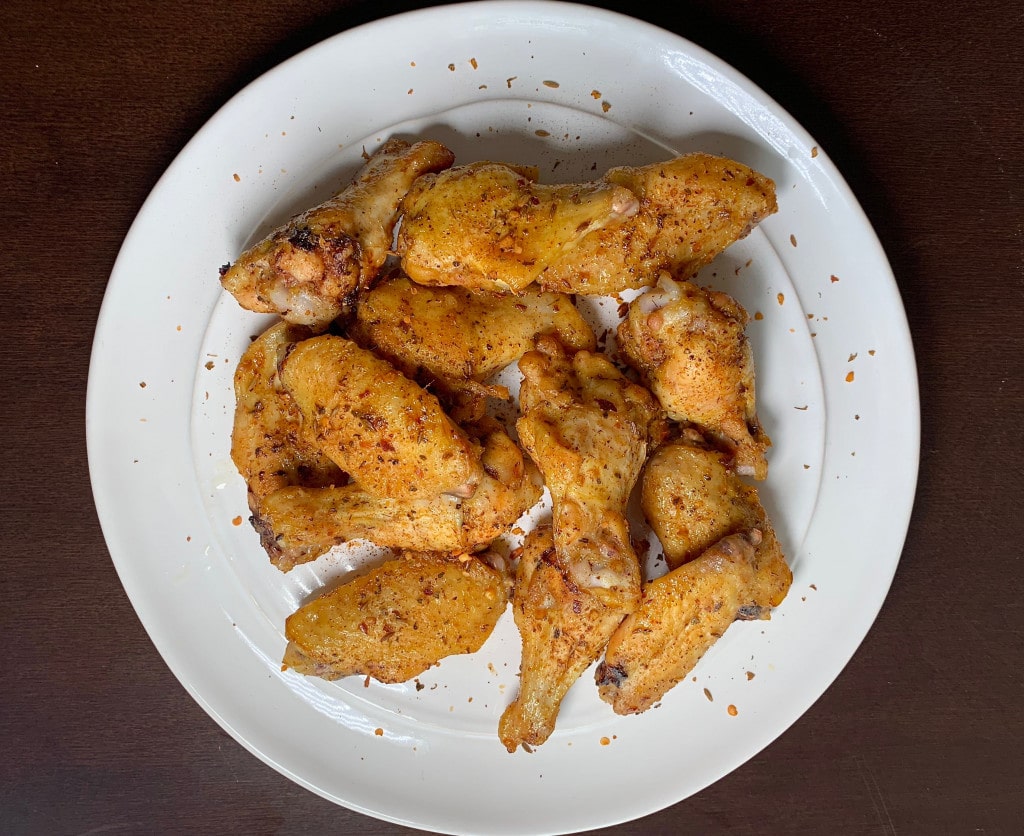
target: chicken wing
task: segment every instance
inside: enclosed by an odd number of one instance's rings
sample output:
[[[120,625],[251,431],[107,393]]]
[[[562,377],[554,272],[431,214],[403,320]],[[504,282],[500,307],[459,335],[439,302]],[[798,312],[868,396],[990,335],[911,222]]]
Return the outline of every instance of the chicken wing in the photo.
[[[457,417],[480,418],[488,395],[508,399],[507,390],[482,385],[490,376],[520,358],[533,345],[535,334],[553,333],[569,348],[594,350],[596,336],[566,294],[545,293],[532,286],[516,296],[471,291],[458,287],[423,287],[399,275],[377,285],[361,303],[349,336],[361,345],[384,357],[410,378],[422,383],[451,404],[460,405]]]
[[[261,503],[268,495],[286,486],[315,487],[346,484],[347,475],[316,446],[303,430],[301,414],[289,395],[282,389],[277,374],[277,363],[289,344],[309,337],[308,329],[281,322],[273,326],[252,343],[240,360],[234,375],[234,387],[236,402],[231,443],[231,457],[248,488],[248,502],[254,520],[259,519]]]
[[[235,263],[222,269],[221,282],[243,307],[256,312],[279,313],[289,322],[308,325],[320,331],[337,316],[350,314],[357,293],[367,287],[381,268],[391,247],[399,202],[418,176],[450,167],[455,158],[440,142],[424,141],[411,144],[392,138],[371,156],[352,184],[330,200],[299,215],[242,254]]]
[[[501,718],[498,734],[511,752],[520,744],[537,745],[547,739],[554,727],[557,711],[565,693],[597,656],[618,623],[640,603],[640,569],[625,515],[626,503],[646,457],[650,428],[658,418],[658,407],[650,393],[625,379],[606,357],[582,350],[569,358],[555,338],[543,335],[519,363],[524,379],[519,398],[523,414],[516,425],[522,444],[541,470],[552,497],[553,550],[542,549],[535,568],[523,570],[516,583],[517,617],[523,640],[520,693]],[[559,638],[563,628],[573,637],[571,646],[544,646],[544,636]]]
[[[381,359],[343,337],[324,335],[292,345],[280,365],[280,380],[302,413],[304,425],[321,449],[372,496],[408,499],[428,498],[447,493],[465,497],[472,494],[482,475],[479,449],[443,411],[436,398]]]
[[[616,167],[605,174],[603,181],[629,189],[639,200],[639,210],[627,219],[587,233],[584,239],[548,266],[538,280],[545,289],[573,293],[602,295],[653,284],[662,269],[679,278],[689,278],[733,242],[747,235],[761,220],[777,211],[774,181],[735,161],[702,153],[692,153],[665,162],[639,167]]]
[[[505,532],[528,509],[540,499],[543,484],[533,462],[525,458],[517,445],[492,418],[471,427],[470,432],[484,445],[481,460],[483,475],[474,495],[467,499],[446,495],[414,499],[371,496],[357,484],[323,489],[285,488],[266,497],[255,522],[265,548],[279,566],[288,568],[312,560],[336,545],[352,540],[364,539],[385,547],[454,553],[471,552],[484,547]]]
[[[543,185],[536,183],[536,171],[494,163],[475,163],[420,178],[402,201],[403,217],[396,244],[403,268],[413,281],[428,285],[457,285],[479,290],[520,291],[536,279],[546,267],[578,244],[587,234],[636,213],[639,202],[629,189],[607,182],[564,185]]]
[[[741,474],[764,480],[768,467],[765,451],[772,443],[758,421],[755,406],[754,364],[750,345],[744,331],[748,318],[746,311],[727,294],[703,289],[689,282],[675,282],[663,273],[657,287],[639,296],[630,304],[628,314],[618,328],[618,342],[626,358],[642,375],[672,420],[694,423],[734,455],[736,468]]]
[[[724,537],[696,559],[645,585],[640,606],[623,621],[608,642],[605,658],[594,673],[600,695],[619,714],[639,713],[648,709],[689,673],[699,660],[740,614],[755,582],[754,554],[761,532],[754,529]]]
[[[703,443],[692,429],[685,438],[661,445],[650,458],[641,477],[641,504],[644,515],[661,543],[668,566],[674,569],[695,558],[720,539],[735,533],[756,529],[761,533],[754,552],[755,578],[739,614],[744,618],[768,618],[772,607],[778,606],[786,596],[793,578],[780,544],[754,487],[746,484],[724,464],[722,453]]]
[[[332,680],[355,674],[371,676],[386,684],[406,681],[451,655],[476,652],[484,643],[507,606],[506,586],[501,573],[477,558],[408,553],[317,598],[287,618],[285,632],[288,642],[282,665],[300,673]]]

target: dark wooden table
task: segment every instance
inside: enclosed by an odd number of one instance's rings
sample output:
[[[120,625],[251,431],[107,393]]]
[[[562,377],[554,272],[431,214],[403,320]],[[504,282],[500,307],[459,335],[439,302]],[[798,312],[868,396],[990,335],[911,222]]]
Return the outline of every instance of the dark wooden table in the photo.
[[[790,730],[750,762],[696,796],[614,833],[1020,833],[1024,808],[1024,600],[1021,496],[1024,327],[1024,17],[1018,2],[991,0],[970,4],[846,0],[812,3],[727,2],[603,3],[688,37],[745,73],[785,107],[826,147],[860,199],[891,260],[912,328],[919,366],[923,430],[918,500],[895,582],[872,630],[840,678]],[[123,236],[154,183],[185,143],[227,99],[264,71],[309,45],[370,19],[430,4],[393,2],[39,3],[11,0],[0,5],[0,172],[2,176],[0,277],[9,298],[10,336],[2,342],[8,407],[4,409],[0,613],[4,651],[0,689],[0,832],[14,834],[408,832],[340,808],[298,787],[243,750],[192,701],[156,653],[117,580],[92,504],[86,461],[84,410],[90,344],[105,285]]]

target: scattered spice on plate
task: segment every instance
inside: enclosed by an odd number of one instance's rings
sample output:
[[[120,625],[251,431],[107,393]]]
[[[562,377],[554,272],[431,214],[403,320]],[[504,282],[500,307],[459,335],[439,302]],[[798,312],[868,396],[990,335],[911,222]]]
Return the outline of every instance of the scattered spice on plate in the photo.
[[[240,515],[235,517],[232,520],[232,525],[237,527],[241,525],[242,523],[242,518]]]
[[[738,711],[735,705],[731,704],[727,707],[727,711],[730,716],[737,716]]]

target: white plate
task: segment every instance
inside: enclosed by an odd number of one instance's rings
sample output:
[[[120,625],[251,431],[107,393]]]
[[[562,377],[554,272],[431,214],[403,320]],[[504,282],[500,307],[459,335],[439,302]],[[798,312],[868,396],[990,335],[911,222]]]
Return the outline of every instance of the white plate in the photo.
[[[490,2],[431,9],[373,23],[329,39],[271,71],[234,97],[190,142],[145,202],[115,264],[97,329],[90,374],[87,420],[90,467],[102,526],[121,580],[158,650],[191,695],[239,742],[283,774],[339,804],[385,819],[433,830],[476,834],[569,832],[625,821],[673,804],[735,769],[778,736],[822,694],[864,638],[888,590],[905,538],[916,478],[920,424],[915,369],[905,317],[891,271],[870,226],[833,164],[798,125],[751,83],[692,43],[653,27],[603,10],[551,3]],[[393,134],[430,136],[449,144],[463,162],[481,157],[538,163],[548,180],[588,178],[612,165],[646,162],[697,149],[733,156],[776,179],[781,210],[702,275],[763,316],[749,325],[758,365],[759,412],[775,442],[763,495],[794,568],[793,590],[770,622],[737,623],[658,709],[619,719],[598,699],[589,674],[569,693],[553,737],[533,754],[508,755],[496,738],[497,717],[515,693],[519,643],[508,613],[480,654],[446,660],[413,685],[363,687],[362,679],[326,683],[279,671],[284,617],[347,561],[336,553],[286,576],[271,568],[248,525],[243,486],[228,457],[233,365],[266,319],[243,312],[219,288],[216,269],[290,214],[324,198],[361,163],[360,153]]]

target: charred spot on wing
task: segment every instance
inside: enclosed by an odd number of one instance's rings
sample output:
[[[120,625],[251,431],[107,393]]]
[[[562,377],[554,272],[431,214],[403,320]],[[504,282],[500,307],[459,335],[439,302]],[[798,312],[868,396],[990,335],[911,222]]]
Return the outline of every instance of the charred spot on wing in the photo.
[[[598,667],[595,674],[596,684],[599,686],[609,686],[618,687],[628,678],[628,674],[622,666],[608,664],[603,662]]]
[[[219,275],[222,279],[232,267],[231,262],[227,262],[219,267]]]
[[[288,240],[294,247],[308,252],[313,250],[316,246],[316,239],[308,226],[303,226],[296,229],[291,235]]]
[[[736,620],[757,620],[762,618],[764,608],[758,605],[750,604],[739,608],[736,616]]]

